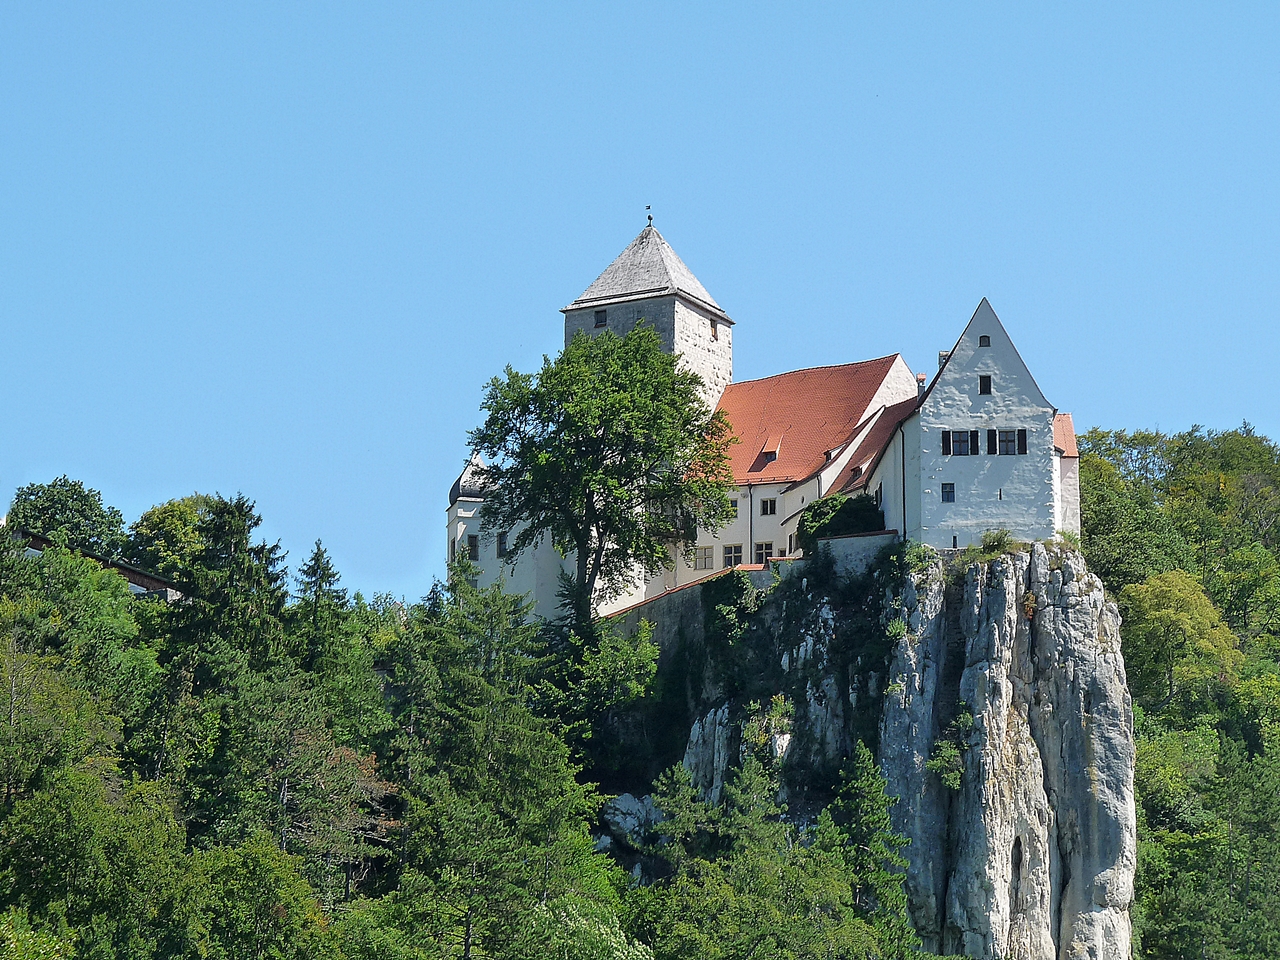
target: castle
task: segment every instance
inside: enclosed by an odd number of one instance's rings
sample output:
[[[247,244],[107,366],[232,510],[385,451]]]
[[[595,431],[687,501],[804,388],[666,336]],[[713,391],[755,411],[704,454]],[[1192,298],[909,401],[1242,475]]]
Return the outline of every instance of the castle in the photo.
[[[899,354],[860,362],[804,369],[735,384],[732,379],[733,322],[651,223],[576,300],[563,308],[566,344],[578,331],[624,335],[642,319],[658,333],[663,345],[703,379],[707,403],[724,411],[739,442],[730,449],[736,517],[718,531],[700,531],[694,558],[599,606],[604,615],[728,568],[797,555],[797,522],[806,505],[832,492],[870,494],[883,511],[887,530],[941,549],[968,547],[990,530],[1006,529],[1021,540],[1047,540],[1063,532],[1079,534],[1078,456],[1072,417],[1049,404],[987,300],[983,299],[952,349],[941,353],[934,377],[913,373]],[[503,577],[511,591],[528,594],[538,614],[555,615],[559,572],[573,563],[545,543],[512,561],[505,550],[510,531],[482,531],[480,516],[484,495],[471,463],[451,487],[448,511],[448,557],[467,556],[480,568],[482,584]]]

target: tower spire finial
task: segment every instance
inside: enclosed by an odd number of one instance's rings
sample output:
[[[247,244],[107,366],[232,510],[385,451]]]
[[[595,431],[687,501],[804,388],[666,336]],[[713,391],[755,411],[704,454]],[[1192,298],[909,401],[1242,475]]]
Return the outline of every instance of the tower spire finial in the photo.
[[[653,223],[653,217],[650,212],[647,217],[648,221],[648,225],[651,227]],[[651,211],[651,205],[646,205],[646,211]]]

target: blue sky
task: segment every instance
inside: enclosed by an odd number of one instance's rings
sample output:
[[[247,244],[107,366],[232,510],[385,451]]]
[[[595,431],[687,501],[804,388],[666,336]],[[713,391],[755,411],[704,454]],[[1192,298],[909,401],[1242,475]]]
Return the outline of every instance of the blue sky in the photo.
[[[3,340],[0,500],[21,485],[67,473],[98,488],[131,520],[152,504],[195,491],[249,494],[295,563],[322,537],[351,588],[419,597],[441,571],[446,490],[460,468],[484,382],[509,363],[526,371],[562,345],[561,307],[578,295],[642,227],[647,203],[666,237],[735,321],[735,379],[901,352],[914,370],[928,372],[987,295],[1051,400],[1085,427],[1231,428],[1245,419],[1280,437],[1275,367],[1280,339],[1280,5],[613,4],[37,4],[0,8],[0,318]]]

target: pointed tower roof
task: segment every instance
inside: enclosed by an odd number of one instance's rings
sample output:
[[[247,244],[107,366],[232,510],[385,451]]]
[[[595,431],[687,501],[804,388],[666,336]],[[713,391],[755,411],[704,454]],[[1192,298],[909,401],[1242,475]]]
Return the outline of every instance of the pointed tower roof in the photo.
[[[460,499],[473,500],[484,500],[486,493],[480,474],[485,465],[478,452],[473,452],[466,466],[461,474],[451,487],[448,500],[451,507]]]
[[[664,296],[679,296],[728,323],[733,322],[653,225],[649,223],[631,243],[573,303],[563,308],[562,312],[600,307],[614,303]]]

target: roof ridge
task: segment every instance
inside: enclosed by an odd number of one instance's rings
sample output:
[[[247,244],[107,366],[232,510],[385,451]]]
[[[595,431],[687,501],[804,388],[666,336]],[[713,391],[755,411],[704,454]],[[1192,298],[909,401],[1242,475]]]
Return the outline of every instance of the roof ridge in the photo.
[[[882,357],[859,361],[855,361],[839,364],[828,364],[805,367],[747,380],[733,381],[730,386],[761,382],[765,380],[773,379],[799,373],[823,370],[836,369],[859,366],[893,360],[901,355],[899,352]]]

